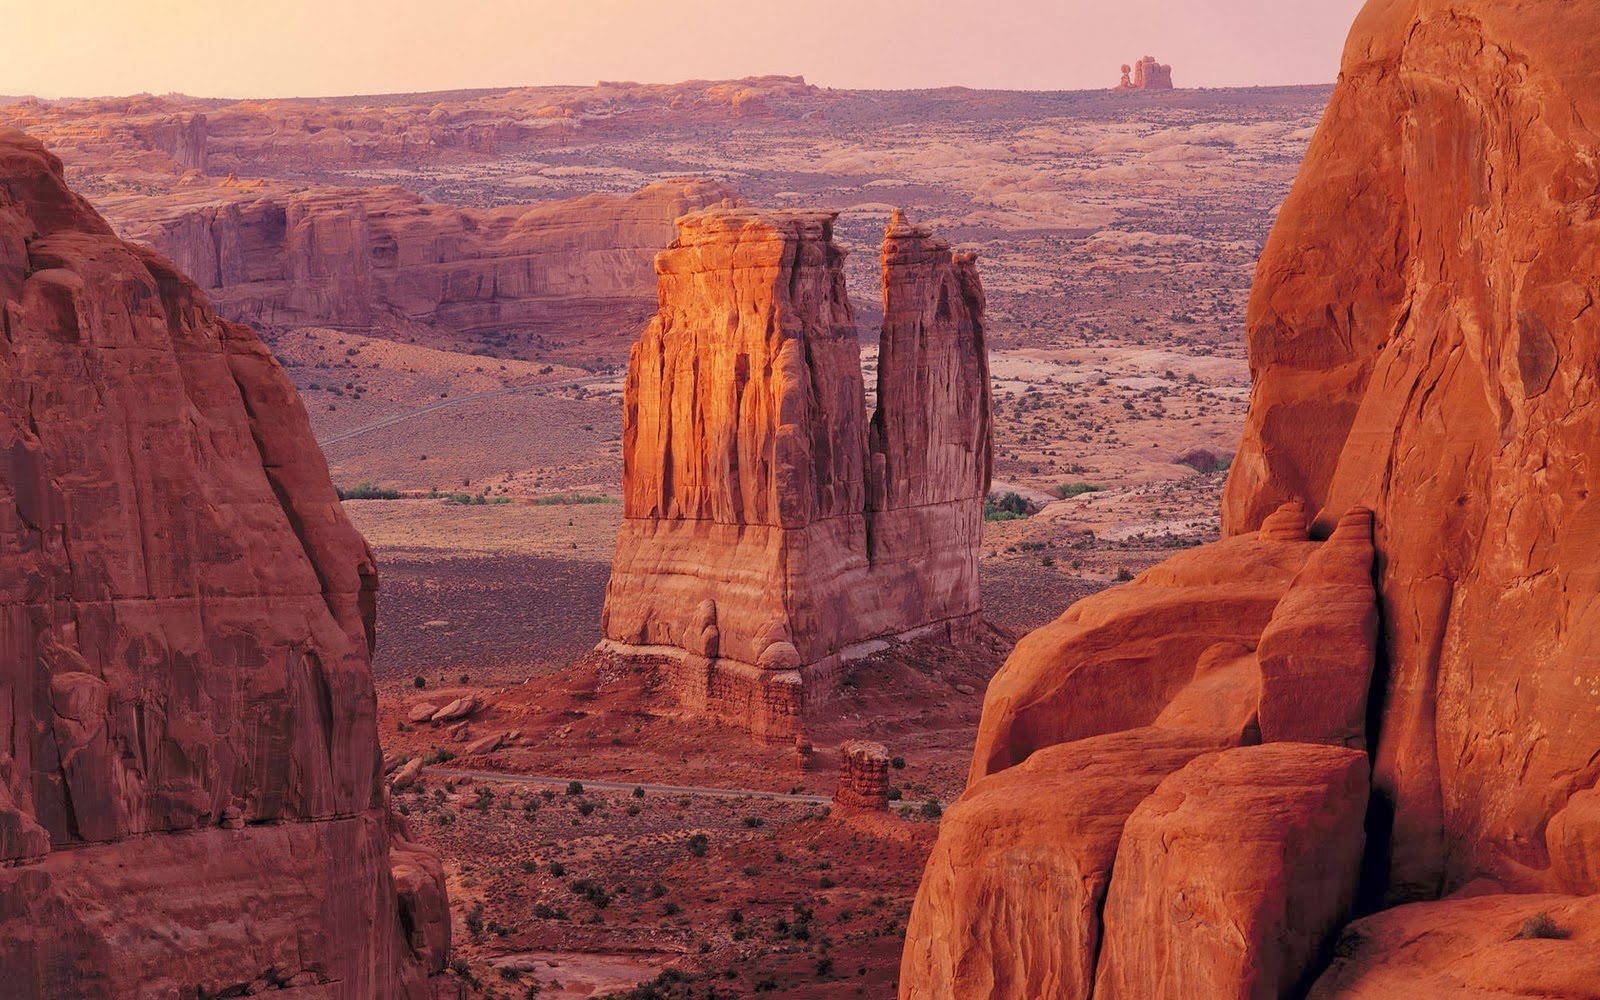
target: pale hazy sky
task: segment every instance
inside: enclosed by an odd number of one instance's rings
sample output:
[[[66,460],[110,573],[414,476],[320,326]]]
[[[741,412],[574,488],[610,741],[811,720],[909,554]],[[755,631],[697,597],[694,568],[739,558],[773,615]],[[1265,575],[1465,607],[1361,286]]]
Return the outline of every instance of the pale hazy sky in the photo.
[[[643,0],[0,0],[7,9],[0,38],[0,94],[95,96],[177,91],[200,96],[318,96],[625,80],[669,82],[774,73],[805,76],[812,83],[843,88],[901,88],[958,85],[987,88],[1076,89],[1114,85],[1119,65],[1148,53],[1172,65],[1179,87],[1333,82],[1341,46],[1362,0]]]

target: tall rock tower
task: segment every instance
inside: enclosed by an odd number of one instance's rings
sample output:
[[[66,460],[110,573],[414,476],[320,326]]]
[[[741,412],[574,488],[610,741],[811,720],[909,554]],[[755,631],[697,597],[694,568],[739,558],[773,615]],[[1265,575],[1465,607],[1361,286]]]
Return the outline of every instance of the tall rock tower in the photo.
[[[884,323],[876,411],[868,420],[855,322],[845,289],[844,252],[832,242],[833,213],[722,209],[681,218],[677,243],[658,257],[660,311],[633,350],[624,402],[624,517],[604,613],[605,647],[625,654],[665,656],[686,704],[774,741],[793,739],[803,728],[806,711],[828,699],[844,662],[878,648],[872,641],[927,632],[966,634],[982,611],[977,576],[978,542],[990,471],[990,409],[982,293],[974,261],[896,215],[884,241]]]

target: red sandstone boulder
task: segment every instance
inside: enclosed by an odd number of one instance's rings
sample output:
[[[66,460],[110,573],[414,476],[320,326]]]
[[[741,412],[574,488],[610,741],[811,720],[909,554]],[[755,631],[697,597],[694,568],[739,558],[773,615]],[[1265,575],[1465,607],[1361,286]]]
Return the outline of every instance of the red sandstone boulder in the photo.
[[[1091,996],[1101,927],[1100,910],[1124,826],[1130,814],[1168,775],[1222,744],[1202,734],[1143,728],[1042,749],[1020,764],[975,782],[946,813],[912,911],[901,967],[900,996],[906,1000],[1072,1000]]]
[[[1123,831],[1103,915],[1103,932],[1094,991],[1095,1000],[1195,1000],[1200,997],[1270,1000],[1302,993],[1354,904],[1361,868],[1370,763],[1365,753],[1333,747],[1277,742],[1203,756],[1167,778],[1133,812]]]
[[[1061,618],[1022,639],[988,687],[971,772],[972,781],[1021,762],[1038,749],[1063,742],[1152,724],[1179,692],[1193,681],[1200,656],[1222,642],[1254,647],[1292,581],[1316,546],[1305,536],[1303,509],[1287,506],[1263,531],[1179,554],[1125,584],[1075,603]]]
[[[849,740],[840,745],[840,769],[839,782],[833,797],[834,808],[845,814],[856,811],[887,811],[889,805],[888,790],[888,774],[890,760],[887,749],[881,744],[859,740]]]

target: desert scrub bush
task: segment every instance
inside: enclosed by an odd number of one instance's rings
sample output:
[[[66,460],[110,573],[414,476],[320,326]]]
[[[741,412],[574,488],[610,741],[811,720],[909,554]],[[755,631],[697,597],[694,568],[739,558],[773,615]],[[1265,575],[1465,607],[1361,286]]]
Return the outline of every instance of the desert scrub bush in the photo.
[[[1516,938],[1521,939],[1540,939],[1563,940],[1570,937],[1570,932],[1557,924],[1548,912],[1542,911],[1528,918],[1523,924]]]
[[[598,909],[605,909],[612,900],[612,896],[597,880],[582,878],[573,881],[569,886],[571,891]]]
[[[424,765],[431,766],[448,762],[455,758],[455,754],[448,749],[440,748],[425,756],[423,761]]]
[[[401,494],[395,490],[379,488],[369,481],[363,481],[355,486],[347,489],[336,487],[336,494],[340,500],[401,500]]]
[[[565,793],[569,796],[575,796],[582,795],[584,791],[584,787],[581,782],[574,780],[568,782]]]
[[[557,494],[541,497],[533,501],[536,506],[594,505],[603,504],[619,504],[621,500],[603,495],[574,493]]]
[[[1089,493],[1102,491],[1103,487],[1086,482],[1060,483],[1053,491],[1060,497],[1065,499]]]
[[[697,858],[702,858],[706,856],[709,850],[709,836],[703,833],[696,833],[690,837],[687,843],[687,849],[689,854]]]
[[[1002,494],[991,494],[986,497],[984,507],[984,520],[989,521],[1009,521],[1027,518],[1029,510],[1027,502],[1013,490]]]

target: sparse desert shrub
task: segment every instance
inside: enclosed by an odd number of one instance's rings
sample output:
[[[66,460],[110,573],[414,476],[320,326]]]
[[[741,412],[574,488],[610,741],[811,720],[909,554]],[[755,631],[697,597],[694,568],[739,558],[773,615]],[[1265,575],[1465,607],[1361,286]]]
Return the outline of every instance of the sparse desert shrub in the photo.
[[[1520,939],[1540,939],[1563,940],[1570,937],[1570,932],[1557,924],[1548,912],[1542,911],[1528,918],[1524,923],[1516,937]]]
[[[1103,487],[1086,482],[1060,483],[1055,489],[1056,494],[1063,499],[1069,498],[1089,493],[1102,491]]]
[[[637,799],[641,799],[645,797],[646,793],[645,789],[641,786],[636,786],[632,791],[632,796]]]
[[[534,501],[534,505],[543,506],[618,504],[620,500],[608,496],[600,495],[574,493],[558,494],[538,498]]]
[[[924,802],[920,808],[920,813],[924,818],[933,819],[939,819],[942,815],[942,808],[937,800],[930,798]]]
[[[424,764],[430,766],[445,763],[455,758],[455,754],[451,751],[443,748],[439,748],[424,757]]]
[[[582,795],[584,791],[584,787],[580,781],[572,780],[567,784],[566,793],[569,796],[575,796]]]
[[[336,488],[336,493],[341,500],[401,500],[401,494],[395,490],[377,488],[371,481],[363,481],[357,485],[348,489]]]
[[[421,675],[414,676],[413,684],[416,689],[425,689],[427,684],[425,677]]]
[[[896,756],[891,758],[890,764],[893,769],[899,770],[903,770],[906,765],[905,759],[902,757]]]
[[[985,499],[984,516],[985,521],[1007,521],[1027,518],[1029,511],[1028,503],[1015,491],[1009,491],[1003,494],[991,494]]]
[[[690,837],[687,843],[687,849],[690,855],[697,858],[702,858],[707,855],[709,848],[709,836],[703,833],[696,833]]]
[[[1119,568],[1116,575],[1117,582],[1127,582],[1133,580],[1135,575],[1131,570],[1124,566]]]

